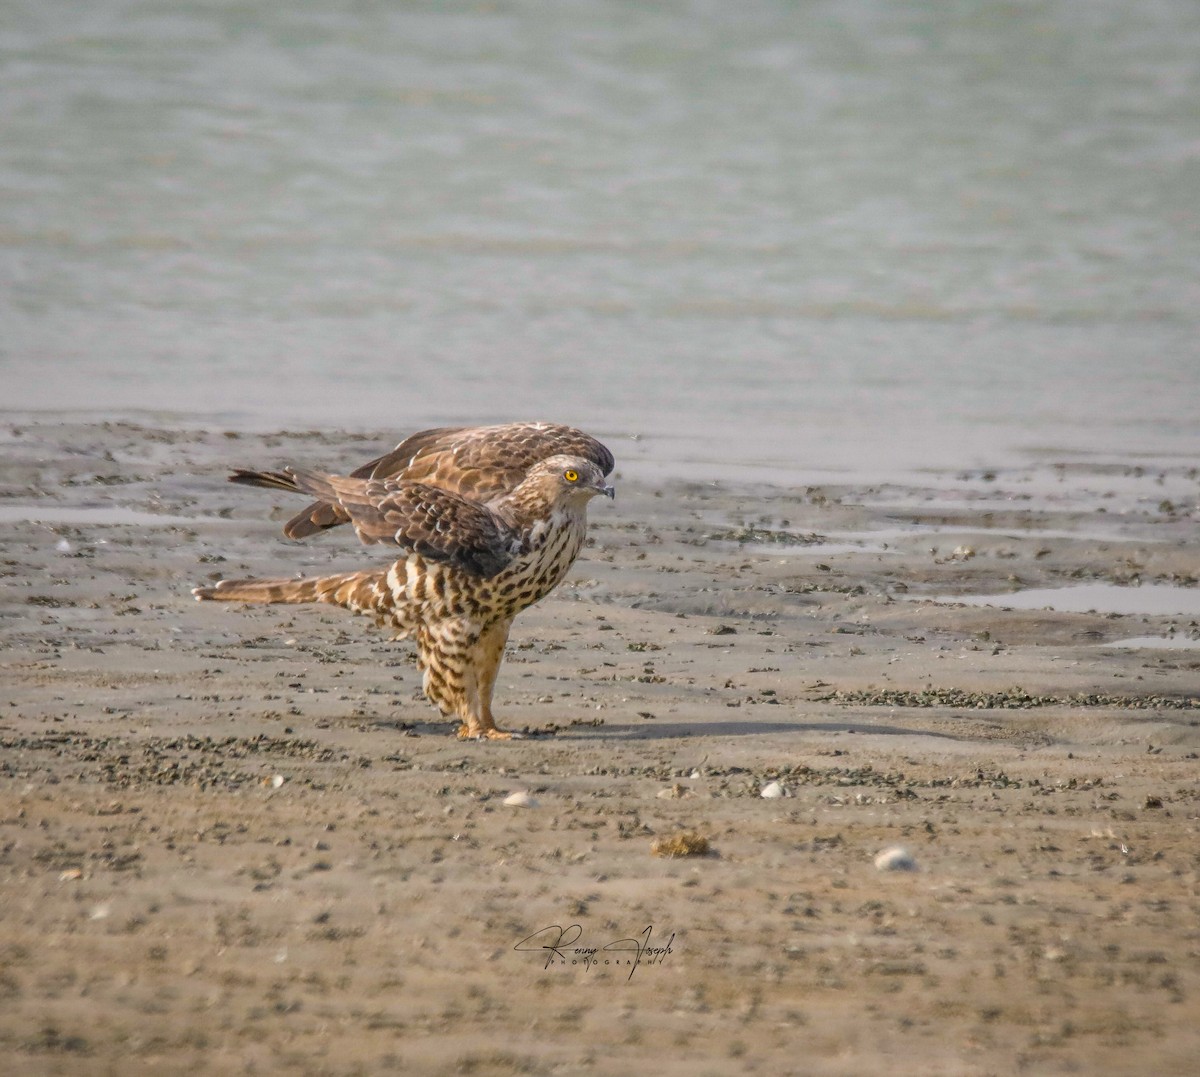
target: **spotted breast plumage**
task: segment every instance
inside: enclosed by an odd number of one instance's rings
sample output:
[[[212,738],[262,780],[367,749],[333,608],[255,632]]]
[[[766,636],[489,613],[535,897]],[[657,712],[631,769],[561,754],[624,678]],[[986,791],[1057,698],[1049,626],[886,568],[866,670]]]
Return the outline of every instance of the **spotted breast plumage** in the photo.
[[[192,590],[197,599],[276,603],[328,602],[371,616],[403,638],[415,639],[426,696],[446,714],[460,720],[459,736],[502,739],[512,735],[496,727],[490,703],[513,617],[557,587],[585,544],[588,502],[597,495],[614,496],[608,477],[615,465],[611,452],[599,442],[574,428],[548,423],[516,423],[488,427],[435,429],[413,435],[390,452],[344,477],[291,467],[278,471],[237,470],[229,477],[232,482],[309,494],[318,499],[284,525],[285,535],[300,539],[349,522],[364,544],[397,545],[404,554],[388,567],[314,578],[225,580]]]

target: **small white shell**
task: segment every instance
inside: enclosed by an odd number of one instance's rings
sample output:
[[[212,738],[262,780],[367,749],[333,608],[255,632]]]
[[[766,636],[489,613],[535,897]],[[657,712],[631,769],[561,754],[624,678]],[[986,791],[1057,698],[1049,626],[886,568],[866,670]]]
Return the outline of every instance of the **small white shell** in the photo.
[[[270,784],[272,788],[278,789],[285,783],[285,777],[279,774],[275,774],[270,780]]]
[[[538,801],[534,798],[526,791],[516,791],[505,798],[503,802],[506,806],[533,808],[538,807]]]
[[[881,871],[918,871],[918,866],[916,860],[905,847],[893,846],[880,852],[874,859],[874,866]]]
[[[768,799],[782,798],[788,795],[787,791],[783,785],[777,781],[772,781],[761,789],[760,793],[760,797]]]

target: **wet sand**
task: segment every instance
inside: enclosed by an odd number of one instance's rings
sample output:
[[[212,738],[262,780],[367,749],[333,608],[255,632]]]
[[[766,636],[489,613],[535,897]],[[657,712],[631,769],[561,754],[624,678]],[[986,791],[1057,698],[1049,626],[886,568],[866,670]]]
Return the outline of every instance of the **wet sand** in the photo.
[[[423,700],[410,651],[340,610],[197,605],[188,588],[218,576],[312,573],[384,560],[341,533],[298,546],[277,531],[296,502],[223,482],[230,465],[352,467],[393,443],[403,431],[258,435],[10,419],[0,429],[3,450],[0,753],[0,1051],[11,1073],[852,1074],[1192,1074],[1200,1046],[1200,649],[1194,648],[1200,520],[1196,471],[1138,461],[925,477],[908,484],[796,486],[656,479],[652,444],[640,444],[613,506],[593,505],[591,544],[560,591],[518,619],[497,689],[497,715],[531,736],[509,744],[459,743]],[[1044,587],[1100,583],[1156,588],[1154,613],[1056,612],[931,601]],[[909,856],[892,871],[875,858],[897,846]],[[1173,647],[1108,645],[1140,637],[1174,641]]]

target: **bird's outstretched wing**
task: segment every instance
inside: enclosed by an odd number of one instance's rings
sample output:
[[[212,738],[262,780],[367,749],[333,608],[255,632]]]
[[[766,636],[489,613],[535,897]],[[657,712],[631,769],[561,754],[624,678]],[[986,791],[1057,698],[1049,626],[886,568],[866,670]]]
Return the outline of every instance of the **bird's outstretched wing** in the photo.
[[[532,465],[551,456],[565,454],[589,458],[606,475],[613,471],[614,459],[607,447],[588,435],[564,424],[523,422],[494,426],[467,428],[444,427],[427,430],[410,436],[393,450],[351,472],[352,478],[369,479],[401,478],[409,482],[422,483],[483,504],[509,493],[521,482]],[[350,521],[349,515],[334,501],[323,499],[308,506],[285,524],[284,531],[288,537],[299,539]]]
[[[517,533],[490,509],[450,491],[429,484],[393,478],[380,480],[329,475],[290,467],[279,473],[258,473],[264,480],[254,484],[277,486],[311,494],[336,507],[353,526],[363,544],[396,545],[429,559],[445,562],[481,577],[493,576],[509,563],[520,546]],[[250,482],[255,473],[243,472],[242,482]]]

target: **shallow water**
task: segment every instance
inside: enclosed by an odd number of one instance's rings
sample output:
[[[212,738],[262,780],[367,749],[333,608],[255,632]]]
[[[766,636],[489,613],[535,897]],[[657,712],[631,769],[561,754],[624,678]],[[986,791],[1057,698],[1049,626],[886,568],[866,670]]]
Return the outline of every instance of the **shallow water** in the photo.
[[[1153,637],[1144,636],[1113,641],[1100,645],[1107,648],[1187,650],[1200,649],[1200,638],[1190,638],[1186,636]]]
[[[1033,610],[1047,609],[1063,612],[1087,612],[1127,614],[1200,616],[1200,588],[1187,588],[1164,585],[1123,586],[1100,583],[1093,583],[1055,588],[1035,588],[1003,594],[938,596],[932,601]]]
[[[989,5],[850,0],[836,5],[578,2],[474,6],[178,4],[169,9],[117,0],[10,5],[0,37],[0,362],[5,408],[164,415],[172,422],[258,429],[348,427],[405,431],[437,423],[554,416],[618,439],[637,463],[712,473],[835,471],[869,475],[1045,458],[1195,457],[1200,390],[1200,110],[1200,8],[1189,0]]]

